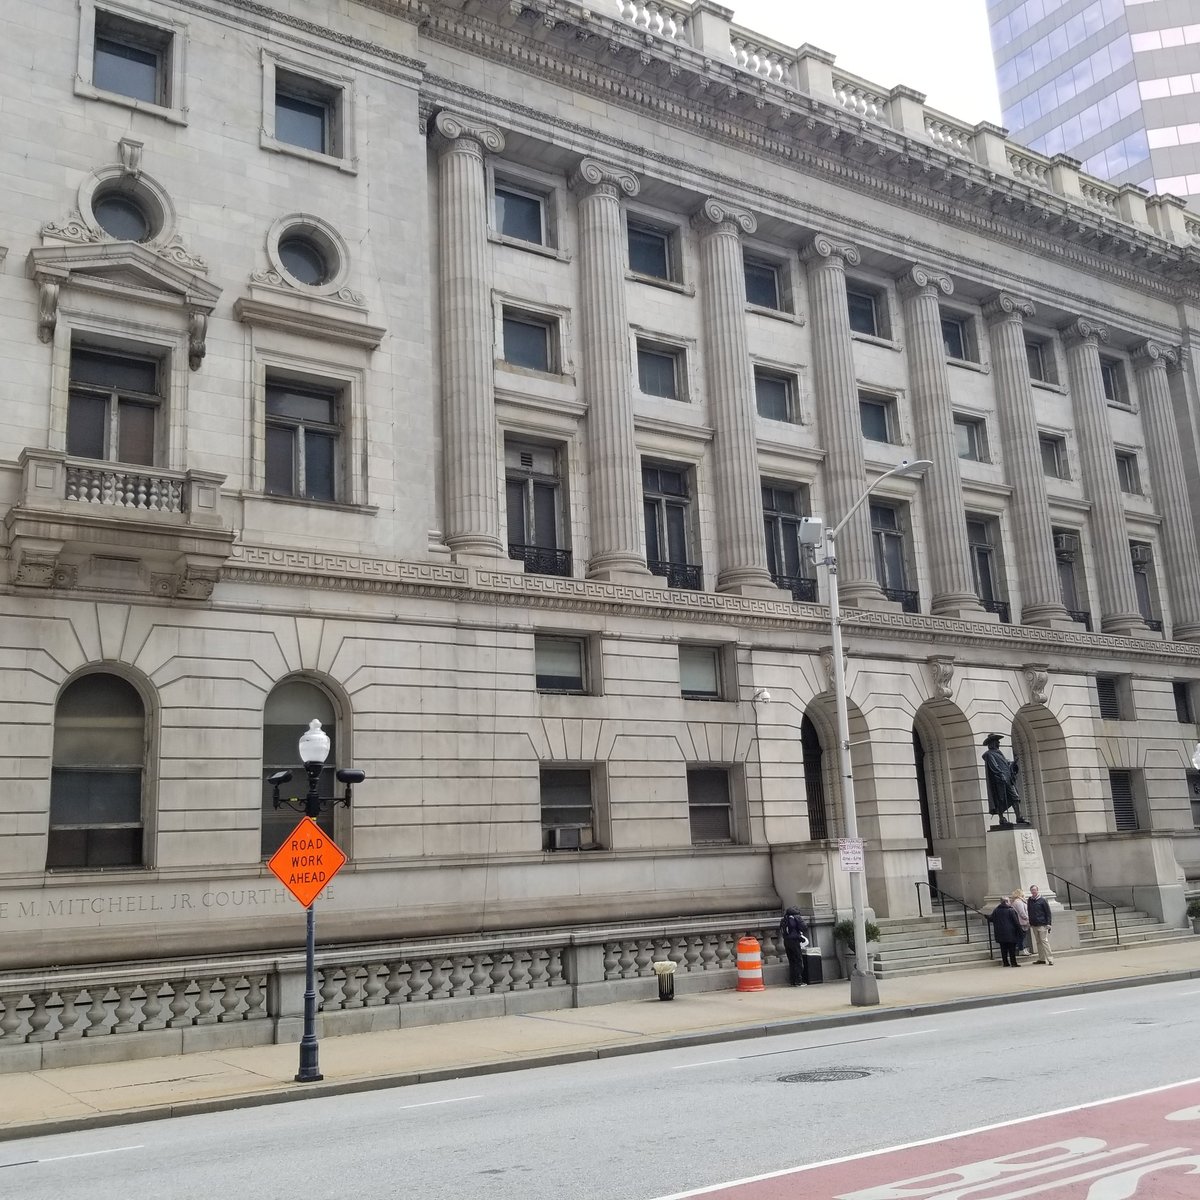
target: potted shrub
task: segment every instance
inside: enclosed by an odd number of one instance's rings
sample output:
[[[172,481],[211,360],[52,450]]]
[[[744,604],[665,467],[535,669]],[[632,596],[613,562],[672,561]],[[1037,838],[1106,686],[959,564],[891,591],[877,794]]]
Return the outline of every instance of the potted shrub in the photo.
[[[1187,915],[1191,920],[1193,932],[1200,935],[1200,898],[1192,898],[1188,903],[1186,911]]]
[[[835,945],[843,977],[849,978],[855,954],[854,933],[854,922],[850,919],[844,919],[834,924],[833,933]],[[874,922],[867,921],[865,925],[866,936],[868,943],[867,951],[869,964],[874,951],[871,943],[877,943],[880,938],[880,930]]]

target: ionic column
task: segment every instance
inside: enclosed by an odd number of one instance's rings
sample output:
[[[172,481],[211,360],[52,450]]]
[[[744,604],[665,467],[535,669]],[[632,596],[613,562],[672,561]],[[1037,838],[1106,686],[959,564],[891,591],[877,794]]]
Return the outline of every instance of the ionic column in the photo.
[[[487,194],[484,153],[502,151],[505,142],[499,130],[443,111],[434,120],[439,152],[439,242],[440,340],[445,486],[446,542],[456,557],[498,557],[506,553],[500,535],[498,436],[494,410],[492,309],[487,232]]]
[[[1011,510],[1022,601],[1021,622],[1032,626],[1067,622],[1053,547],[1053,532],[1040,452],[1036,414],[1029,375],[1023,320],[1034,313],[1032,301],[1001,292],[984,309],[990,328],[997,409],[1008,476],[1013,488]]]
[[[1148,340],[1134,352],[1133,360],[1154,493],[1162,519],[1162,541],[1165,575],[1172,611],[1172,635],[1175,640],[1200,640],[1200,573],[1197,569],[1195,536],[1182,453],[1174,420],[1167,369],[1178,364],[1177,352]]]
[[[1081,318],[1063,329],[1076,430],[1080,445],[1082,477],[1086,497],[1091,501],[1091,533],[1096,552],[1102,631],[1130,635],[1146,629],[1138,607],[1123,501],[1107,413],[1107,402],[1104,392],[1099,345],[1108,339],[1108,330]]]
[[[801,254],[807,265],[812,326],[814,388],[822,439],[826,451],[825,474],[830,507],[827,522],[831,528],[857,503],[867,488],[863,441],[846,290],[845,263],[856,264],[861,260],[857,249],[818,234]],[[864,503],[852,517],[838,539],[839,597],[849,604],[883,600],[875,569],[868,506]]]
[[[940,295],[950,295],[954,286],[949,278],[916,265],[899,279],[908,345],[908,361],[918,456],[932,461],[933,469],[925,476],[926,514],[932,594],[931,612],[936,615],[979,616],[983,610],[974,588],[953,416],[950,381],[941,329]]]
[[[579,196],[580,258],[580,328],[582,396],[587,405],[589,493],[592,551],[588,568],[588,578],[614,580],[635,576],[648,580],[640,523],[642,500],[640,459],[635,439],[632,372],[629,354],[629,329],[626,299],[626,246],[621,196],[636,196],[641,185],[631,172],[590,159],[583,159],[570,181]]]
[[[753,233],[757,223],[751,214],[710,198],[691,222],[700,235],[705,358],[710,408],[715,428],[713,447],[716,500],[715,509],[719,570],[717,580],[718,591],[734,592],[773,588],[766,561],[755,421],[756,406],[753,376],[745,324],[745,284],[741,232]]]

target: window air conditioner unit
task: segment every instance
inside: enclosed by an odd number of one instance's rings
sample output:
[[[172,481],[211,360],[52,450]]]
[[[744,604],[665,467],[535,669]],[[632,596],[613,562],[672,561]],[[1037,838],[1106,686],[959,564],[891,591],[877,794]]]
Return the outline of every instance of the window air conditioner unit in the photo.
[[[1143,566],[1147,566],[1151,564],[1152,560],[1152,548],[1148,545],[1141,544],[1131,546],[1131,557],[1133,565]]]
[[[1056,554],[1066,556],[1073,556],[1079,552],[1080,544],[1078,535],[1068,533],[1055,533],[1053,539],[1053,546]]]
[[[582,845],[582,829],[577,826],[559,826],[548,829],[550,850],[580,850]]]

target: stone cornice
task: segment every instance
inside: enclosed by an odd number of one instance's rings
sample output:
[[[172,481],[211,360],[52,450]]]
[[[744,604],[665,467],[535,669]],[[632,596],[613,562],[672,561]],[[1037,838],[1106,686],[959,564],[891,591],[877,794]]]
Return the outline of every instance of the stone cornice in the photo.
[[[296,587],[349,593],[406,596],[520,609],[650,618],[680,623],[726,623],[743,628],[774,629],[791,636],[800,631],[818,638],[828,635],[828,610],[823,606],[783,600],[763,600],[709,592],[669,591],[661,588],[611,584],[449,564],[375,559],[354,555],[277,548],[237,543],[221,574],[223,580],[260,586]],[[973,646],[994,654],[1014,650],[1043,658],[1056,651],[1065,656],[1120,657],[1200,664],[1200,645],[1025,626],[979,623],[934,616],[843,609],[844,625],[860,638],[878,637],[907,643]],[[364,613],[362,620],[377,620],[376,614]]]

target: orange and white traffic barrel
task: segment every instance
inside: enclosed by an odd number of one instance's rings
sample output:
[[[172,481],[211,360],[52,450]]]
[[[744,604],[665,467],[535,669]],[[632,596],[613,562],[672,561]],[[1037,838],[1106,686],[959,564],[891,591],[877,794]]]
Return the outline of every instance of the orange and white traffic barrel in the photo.
[[[748,992],[764,990],[760,944],[754,937],[741,937],[737,944],[737,992]]]

